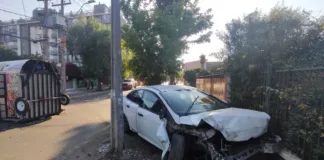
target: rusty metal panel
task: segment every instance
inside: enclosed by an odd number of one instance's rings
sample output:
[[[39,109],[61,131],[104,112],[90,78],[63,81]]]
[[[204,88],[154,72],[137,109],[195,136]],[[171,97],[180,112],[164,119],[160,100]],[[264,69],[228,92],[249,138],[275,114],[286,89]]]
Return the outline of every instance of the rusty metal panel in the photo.
[[[196,80],[196,87],[201,90],[205,92],[213,95],[221,100],[225,101],[226,99],[226,94],[227,82],[226,77],[222,76],[208,76],[204,77],[197,77]]]

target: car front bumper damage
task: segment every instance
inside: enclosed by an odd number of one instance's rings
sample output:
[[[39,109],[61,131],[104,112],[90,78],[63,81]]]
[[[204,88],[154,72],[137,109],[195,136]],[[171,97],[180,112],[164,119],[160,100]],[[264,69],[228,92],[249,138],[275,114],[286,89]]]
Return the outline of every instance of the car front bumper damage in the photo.
[[[165,142],[165,147],[163,151],[162,160],[165,155],[167,150],[170,151],[170,144],[168,135],[170,135],[173,133],[181,133],[185,136],[196,137],[194,145],[200,146],[209,156],[213,160],[245,160],[259,153],[275,153],[279,152],[279,146],[281,139],[279,136],[270,136],[266,134],[259,137],[255,139],[241,142],[230,142],[225,139],[218,131],[212,128],[208,129],[199,129],[192,127],[186,126],[182,126],[172,123],[168,123],[168,125],[164,124],[160,126],[159,134],[160,140]]]
[[[207,145],[209,154],[212,160],[246,160],[259,153],[272,153],[270,154],[277,153],[279,150],[279,143],[268,143],[257,145],[252,146],[248,146],[244,149],[237,153],[232,155],[225,155],[221,153],[217,150],[216,149],[212,143],[208,142]]]

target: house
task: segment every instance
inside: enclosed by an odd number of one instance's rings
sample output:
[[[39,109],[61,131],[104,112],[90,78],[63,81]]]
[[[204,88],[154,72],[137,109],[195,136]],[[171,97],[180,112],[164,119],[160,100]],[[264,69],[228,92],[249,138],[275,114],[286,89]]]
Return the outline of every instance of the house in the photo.
[[[191,70],[197,68],[202,68],[202,66],[200,62],[200,60],[198,60],[196,61],[188,62],[184,63],[182,67],[183,71]],[[206,62],[203,66],[204,69],[208,71],[212,71],[218,68],[222,67],[223,62]]]

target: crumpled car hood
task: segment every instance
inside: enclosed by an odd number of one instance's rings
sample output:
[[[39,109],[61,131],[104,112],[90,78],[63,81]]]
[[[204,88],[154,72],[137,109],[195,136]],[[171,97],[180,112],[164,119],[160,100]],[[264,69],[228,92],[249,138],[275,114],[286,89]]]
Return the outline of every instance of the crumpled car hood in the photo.
[[[190,125],[197,126],[203,121],[207,123],[214,128],[222,133],[226,140],[235,142],[246,141],[251,138],[255,138],[260,136],[267,132],[268,124],[270,117],[267,113],[252,110],[236,108],[225,108],[227,109],[222,109],[209,112],[205,112],[203,113],[185,116],[180,117],[180,124]]]

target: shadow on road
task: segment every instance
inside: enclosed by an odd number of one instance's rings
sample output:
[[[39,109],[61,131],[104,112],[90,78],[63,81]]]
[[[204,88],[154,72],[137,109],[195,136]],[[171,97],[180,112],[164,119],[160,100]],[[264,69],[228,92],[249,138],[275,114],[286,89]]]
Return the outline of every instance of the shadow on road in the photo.
[[[105,145],[109,144],[110,138],[109,140],[109,135],[110,131],[109,129],[110,123],[108,122],[104,122],[106,123],[95,123],[83,125],[72,129],[66,132],[67,138],[60,142],[62,146],[61,151],[51,159],[54,160],[68,160],[72,159],[85,160],[95,160],[103,156],[105,153],[101,153],[97,150],[103,145]]]
[[[8,130],[18,128],[22,128],[38,124],[46,121],[51,119],[51,116],[47,116],[49,117],[44,117],[37,119],[24,122],[20,122],[4,121],[0,120],[0,133]]]

